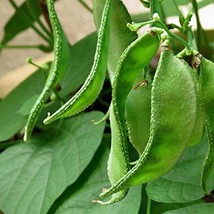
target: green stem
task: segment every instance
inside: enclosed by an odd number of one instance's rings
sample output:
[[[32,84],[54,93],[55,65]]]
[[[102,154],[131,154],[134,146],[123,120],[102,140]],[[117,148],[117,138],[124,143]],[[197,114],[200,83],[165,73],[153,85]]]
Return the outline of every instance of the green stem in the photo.
[[[161,19],[163,18],[161,14],[161,9],[160,4],[158,0],[151,0],[150,3],[150,16],[152,20],[155,13],[156,13],[160,15]],[[160,27],[159,24],[160,23],[155,23],[151,26]]]
[[[148,21],[140,23],[136,23],[132,22],[133,23],[128,23],[127,26],[131,31],[136,31],[140,28],[146,25],[155,23],[157,21],[153,20],[149,20],[151,21]]]
[[[0,49],[5,49],[3,48],[8,49],[40,49],[41,47],[41,45],[9,45],[5,44],[7,45],[1,44],[0,45]]]
[[[52,89],[53,92],[56,97],[61,103],[62,106],[65,102],[65,101],[59,94],[55,89]]]
[[[198,5],[196,1],[197,0],[192,0],[192,3],[194,11],[196,16],[197,28],[197,45],[199,52],[201,49],[201,34],[202,26],[200,22],[200,19],[198,11]]]
[[[27,63],[32,65],[39,69],[44,70],[44,68],[40,66],[33,62],[32,58],[30,57],[29,56],[26,60]],[[48,77],[46,76],[45,76],[46,78]]]
[[[157,22],[159,22],[161,26],[167,33],[170,37],[178,41],[184,45],[184,47],[185,45],[190,52],[192,48],[190,44],[183,39],[178,36],[177,35],[173,33],[169,30],[168,29],[164,23],[160,20]]]
[[[150,214],[151,212],[151,200],[148,195],[147,200],[147,207],[146,214]]]
[[[30,18],[18,7],[14,1],[15,0],[9,0],[9,1],[16,11],[20,12],[25,20],[27,21],[32,28],[39,36],[45,40],[50,44],[51,42],[45,35],[32,24]]]
[[[34,66],[42,71],[43,71],[43,73],[46,79],[48,78],[48,77],[47,73],[46,73],[48,69],[45,68],[45,66],[43,67],[39,65],[38,65],[35,63],[33,61],[31,57],[28,57],[26,60],[26,62]],[[66,103],[64,102],[66,101],[62,99],[58,92],[54,89],[52,89],[53,92],[56,97],[59,101],[61,101],[62,104]]]
[[[91,7],[87,4],[86,3],[84,0],[79,0],[80,3],[91,13],[93,13],[93,11]]]
[[[208,55],[212,55],[212,49],[209,44],[209,41],[205,32],[201,24],[199,15],[198,10],[198,5],[196,0],[192,0],[192,3],[194,11],[196,16],[197,28],[197,46],[200,53],[201,49],[202,40],[201,42],[201,36],[203,36],[205,45],[206,45],[206,48],[208,52]]]
[[[36,19],[36,21],[40,27],[47,35],[51,40],[52,38],[52,34],[41,21],[35,14],[30,5],[28,1],[27,0],[27,5],[29,10],[31,14],[34,19],[35,21]]]

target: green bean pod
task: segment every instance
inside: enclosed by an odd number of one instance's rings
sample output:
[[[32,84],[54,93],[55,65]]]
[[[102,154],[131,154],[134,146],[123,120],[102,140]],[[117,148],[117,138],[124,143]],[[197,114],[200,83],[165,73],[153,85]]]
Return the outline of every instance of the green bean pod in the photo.
[[[148,182],[159,177],[171,169],[178,159],[186,146],[195,124],[197,107],[196,88],[191,73],[191,68],[185,63],[172,54],[172,53],[168,48],[163,47],[159,63],[152,86],[151,99],[151,109],[150,136],[148,142],[144,151],[134,167],[130,170],[113,185],[110,189],[106,189],[100,196],[105,197],[118,192],[119,191],[127,189],[132,186]]]
[[[102,16],[102,20],[100,26],[98,34],[98,38],[95,56],[93,65],[89,75],[84,83],[77,93],[69,100],[54,113],[48,116],[44,121],[45,124],[48,124],[60,118],[72,116],[79,113],[85,109],[93,103],[97,98],[103,86],[106,74],[107,62],[108,55],[110,23],[111,9],[112,7],[111,0],[106,0]]]
[[[31,110],[25,127],[25,131],[24,140],[26,141],[29,139],[38,117],[42,109],[45,102],[50,95],[51,92],[53,88],[62,78],[64,73],[68,66],[69,56],[69,44],[60,24],[59,20],[56,13],[54,6],[54,0],[47,0],[48,11],[51,24],[53,32],[54,42],[54,59],[50,69],[48,77],[45,84],[44,88],[36,102]]]
[[[111,148],[108,163],[108,173],[109,179],[112,185],[113,185],[123,176],[128,172],[129,168],[129,160],[127,148],[127,139],[125,117],[125,110],[126,100],[129,93],[132,88],[134,82],[139,75],[143,70],[146,65],[148,65],[158,49],[160,42],[158,36],[147,33],[136,40],[128,46],[121,56],[120,60],[119,60],[113,84],[112,100],[112,104],[110,114],[111,129],[112,133]],[[99,201],[97,202],[104,204],[109,204],[114,203],[121,200],[126,196],[127,190],[123,190],[119,192],[114,194],[111,199],[107,202],[103,202]]]
[[[151,87],[152,81],[150,75],[146,75],[145,77],[141,77],[141,81],[134,85],[133,89],[130,92],[127,98],[126,103],[126,121],[128,132],[129,139],[134,148],[135,148],[140,156],[143,152],[148,141],[150,133],[150,129],[151,107]]]
[[[208,136],[209,148],[204,162],[202,174],[202,181],[201,179],[203,191],[204,190],[208,195],[210,190],[209,191],[207,185],[209,177],[209,176],[214,169],[214,83],[214,63],[208,60],[203,57],[201,57],[200,72],[200,93],[202,105],[202,107],[204,115],[205,126],[207,131]]]
[[[195,125],[189,140],[187,146],[192,146],[197,144],[200,143],[203,138],[204,134],[204,122],[203,113],[201,105],[201,101],[199,93],[199,82],[198,77],[195,70],[194,71],[193,69],[192,74],[195,84],[197,92],[197,112]]]
[[[114,82],[113,81],[117,65],[118,62],[120,57],[124,50],[128,47],[130,43],[137,39],[137,33],[129,30],[127,26],[126,25],[132,21],[130,16],[125,5],[124,4],[121,0],[112,0],[112,5],[110,29],[110,42],[109,46],[108,65],[108,73],[112,84]],[[97,29],[99,29],[101,17],[105,2],[105,0],[93,0],[93,11],[95,24]]]

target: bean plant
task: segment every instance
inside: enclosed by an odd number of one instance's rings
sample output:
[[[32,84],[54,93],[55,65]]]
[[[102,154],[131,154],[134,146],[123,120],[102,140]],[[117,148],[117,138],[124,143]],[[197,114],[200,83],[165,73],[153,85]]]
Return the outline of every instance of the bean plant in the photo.
[[[72,45],[59,20],[55,5],[63,2],[51,0],[24,0],[20,5],[14,0],[8,0],[15,12],[4,26],[4,33],[0,46],[1,52],[8,48],[16,48],[17,55],[21,49],[36,48],[43,52],[54,52],[54,60],[43,65],[38,65],[29,57],[26,62],[35,66],[35,72],[21,83],[0,102],[0,214],[94,214],[107,213],[118,214],[122,213],[133,214],[214,214],[214,61],[213,31],[204,31],[199,11],[206,6],[211,6],[212,0],[139,0],[143,13],[131,15],[124,1],[120,0],[97,0],[89,1],[79,0],[79,4],[92,16],[97,30]],[[44,40],[42,44],[27,46],[11,45],[12,39],[30,28]],[[176,17],[179,23],[168,22],[172,16]],[[192,27],[192,19],[196,19],[196,29]],[[187,14],[182,11],[184,7],[189,10]]]

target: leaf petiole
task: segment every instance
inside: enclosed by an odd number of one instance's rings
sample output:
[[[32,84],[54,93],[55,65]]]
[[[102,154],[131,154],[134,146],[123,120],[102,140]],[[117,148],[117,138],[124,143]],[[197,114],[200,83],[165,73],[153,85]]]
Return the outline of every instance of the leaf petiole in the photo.
[[[93,13],[93,9],[83,0],[79,0],[79,1],[83,6],[84,7],[91,13]]]
[[[44,33],[39,30],[39,28],[38,30],[36,26],[33,25],[35,24],[32,24],[30,19],[17,5],[14,1],[15,0],[9,0],[9,1],[13,7],[16,11],[20,12],[20,13],[26,21],[26,22],[30,23],[29,24],[36,33],[42,38],[46,41],[47,41],[49,45],[50,44],[53,42],[49,39],[51,38],[46,37],[46,35],[42,34]]]

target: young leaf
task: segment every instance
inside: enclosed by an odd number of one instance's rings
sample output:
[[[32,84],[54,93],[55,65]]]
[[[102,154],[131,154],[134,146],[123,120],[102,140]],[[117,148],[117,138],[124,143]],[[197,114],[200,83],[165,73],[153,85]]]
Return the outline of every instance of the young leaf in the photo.
[[[104,206],[94,203],[91,201],[96,198],[102,187],[110,184],[106,179],[107,175],[106,174],[106,164],[108,156],[109,151],[105,148],[101,147],[96,154],[93,160],[87,168],[85,172],[80,176],[77,182],[72,185],[67,192],[70,193],[70,196],[62,202],[62,203],[55,212],[53,210],[49,210],[49,214],[53,213],[60,214],[80,214],[78,213],[85,214],[107,214],[112,213],[110,214],[126,213],[137,214],[140,206],[141,196],[141,187],[136,187],[131,190],[125,199],[121,202],[112,205]],[[101,157],[100,154],[104,154]],[[98,166],[95,169],[94,166]]]
[[[27,5],[27,2],[24,2],[19,8],[13,15],[6,24],[4,28],[4,36],[1,42],[2,44],[6,44],[7,43],[11,40],[17,35],[33,25],[34,21],[30,12]],[[26,17],[28,17],[28,21],[26,21]],[[24,17],[22,13],[26,14],[25,15]],[[37,16],[39,15],[41,14],[37,14]],[[36,2],[38,2],[37,0]]]
[[[99,120],[104,115],[98,112],[93,112],[80,115],[68,120],[64,120],[60,127],[56,127],[48,131],[38,135],[28,143],[23,143],[9,148],[0,155],[0,196],[0,208],[4,213],[29,214],[45,214],[52,204],[66,188],[76,180],[91,160],[99,145],[101,140],[104,128],[104,124],[96,125],[93,124],[92,120]]]

